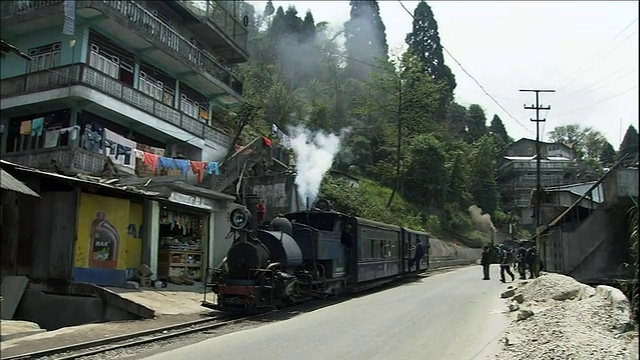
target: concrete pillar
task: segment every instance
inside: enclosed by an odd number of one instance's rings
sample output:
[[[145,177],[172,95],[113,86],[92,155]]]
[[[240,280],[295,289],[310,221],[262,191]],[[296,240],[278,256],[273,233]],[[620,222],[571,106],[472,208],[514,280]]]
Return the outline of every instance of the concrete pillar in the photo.
[[[159,234],[160,205],[157,201],[145,200],[144,205],[144,212],[142,248],[142,259],[144,264],[147,264],[153,273],[152,279],[157,279],[159,244],[160,243]]]
[[[215,234],[216,230],[215,222],[216,218],[216,211],[209,214],[207,226],[206,225],[208,238],[207,245],[207,260],[205,264],[207,268],[212,268],[218,265],[214,262],[215,256],[215,244],[216,238]],[[205,282],[208,279],[204,279]]]
[[[140,64],[137,62],[134,63],[133,78],[133,87],[134,89],[138,89],[139,85],[140,67]]]

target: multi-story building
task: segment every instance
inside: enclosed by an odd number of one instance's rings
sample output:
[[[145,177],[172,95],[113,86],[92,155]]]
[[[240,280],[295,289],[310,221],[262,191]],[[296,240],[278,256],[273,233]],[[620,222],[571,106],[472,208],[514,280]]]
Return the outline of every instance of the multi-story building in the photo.
[[[498,165],[498,181],[501,191],[501,203],[502,209],[520,217],[522,225],[529,225],[534,223],[531,196],[532,192],[536,187],[537,178],[536,169],[536,147],[535,140],[523,138],[508,146],[501,154]],[[575,183],[579,169],[575,150],[565,144],[541,142],[541,187],[555,186]]]
[[[234,65],[247,61],[247,26],[250,21],[243,1],[164,1],[92,0],[86,1],[26,0],[1,2],[2,39],[20,51],[6,54],[1,61],[1,111],[2,138],[0,149],[5,166],[18,169],[15,163],[48,171],[36,187],[43,199],[22,209],[33,213],[56,208],[60,216],[51,217],[43,233],[50,236],[35,237],[27,230],[12,233],[11,244],[31,244],[42,249],[55,246],[67,260],[73,258],[73,270],[61,271],[62,280],[86,281],[101,284],[122,284],[141,263],[148,264],[156,276],[184,276],[201,279],[206,265],[220,262],[226,251],[225,235],[229,232],[225,206],[235,198],[218,192],[233,182],[252,150],[237,152],[225,165],[230,171],[218,171],[217,164],[234,146],[227,126],[218,115],[223,109],[242,105],[242,80],[233,70]],[[74,192],[48,179],[66,177],[66,184],[79,182],[67,177],[75,174],[114,174],[114,167],[135,186],[135,177],[157,177],[152,181],[141,181],[147,192],[157,183],[154,196],[133,198],[122,192],[100,192],[87,183]],[[20,220],[20,230],[43,225],[26,216]],[[170,265],[173,258],[180,258],[181,268]],[[185,181],[169,182],[173,177],[163,175],[176,175]],[[100,240],[100,232],[112,240]],[[25,60],[20,52],[27,54],[32,60]],[[63,230],[77,233],[57,234]]]
[[[96,136],[105,136],[103,128],[129,140],[164,150],[170,156],[182,156],[193,160],[218,161],[231,146],[224,124],[216,121],[216,111],[222,107],[236,106],[242,102],[242,82],[231,67],[248,59],[246,48],[248,18],[243,14],[244,3],[240,1],[8,1],[2,3],[2,37],[34,59],[28,62],[16,56],[7,56],[2,61],[2,122],[4,126],[2,151],[4,159],[38,167],[50,167],[53,157],[58,166],[82,172],[96,172],[103,169],[102,148],[95,145]],[[47,130],[74,128],[80,132],[61,132],[57,138],[46,139]],[[27,134],[25,120],[36,120],[33,134]]]

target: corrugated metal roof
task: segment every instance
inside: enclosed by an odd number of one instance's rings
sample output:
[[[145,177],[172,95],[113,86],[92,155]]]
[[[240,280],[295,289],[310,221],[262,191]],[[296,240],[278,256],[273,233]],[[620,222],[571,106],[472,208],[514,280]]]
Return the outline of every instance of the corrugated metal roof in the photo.
[[[70,176],[44,171],[14,163],[4,160],[0,160],[0,164],[10,166],[16,170],[35,174],[43,176],[51,177],[83,184],[94,185],[124,192],[133,193],[146,196],[153,197],[160,195],[160,193],[151,191],[147,191],[131,186],[115,184],[118,180],[116,179],[104,179],[97,177],[79,174],[77,177]]]
[[[0,187],[3,189],[20,193],[27,195],[37,197],[41,197],[37,193],[21,182],[14,177],[3,169],[0,169],[1,172],[0,177]]]

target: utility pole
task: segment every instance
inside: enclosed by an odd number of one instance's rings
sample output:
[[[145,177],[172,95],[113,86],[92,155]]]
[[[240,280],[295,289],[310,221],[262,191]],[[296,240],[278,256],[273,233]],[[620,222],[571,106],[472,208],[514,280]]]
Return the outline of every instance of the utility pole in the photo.
[[[396,182],[386,206],[386,209],[390,207],[395,195],[397,191],[400,191],[402,181],[401,180],[400,172],[401,168],[401,160],[402,152],[401,154],[402,144],[402,86],[402,79],[400,76],[398,79],[398,91],[397,118],[397,148],[396,171]]]
[[[539,99],[539,93],[551,93],[556,91],[554,90],[528,89],[521,89],[520,92],[535,92],[535,105],[528,106],[524,105],[524,109],[537,111],[535,119],[530,119],[531,121],[536,123],[536,192],[534,213],[536,226],[536,245],[538,249],[538,253],[542,250],[542,258],[546,263],[546,247],[541,242],[541,238],[540,229],[542,224],[541,213],[542,188],[541,183],[541,164],[540,123],[546,121],[546,119],[540,119],[540,110],[550,110],[551,106],[540,106]],[[539,262],[537,263],[535,274],[539,274]]]

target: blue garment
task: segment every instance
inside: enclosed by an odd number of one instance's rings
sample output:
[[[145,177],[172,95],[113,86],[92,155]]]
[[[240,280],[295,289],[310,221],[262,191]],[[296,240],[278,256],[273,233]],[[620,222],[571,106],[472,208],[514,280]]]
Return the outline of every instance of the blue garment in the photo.
[[[125,157],[124,160],[124,164],[126,165],[130,165],[131,163],[131,148],[123,145],[118,144],[115,156],[116,161],[121,154]]]
[[[113,140],[105,139],[104,142],[104,149],[107,150],[108,148],[109,152],[107,153],[104,154],[106,155],[115,155],[117,160],[117,148],[118,144],[114,141]]]
[[[44,128],[44,119],[42,116],[41,118],[33,119],[32,121],[31,136],[42,136]]]
[[[217,162],[209,162],[207,165],[207,170],[209,175],[211,175],[215,172],[216,175],[220,175],[219,163]]]
[[[102,137],[99,133],[92,131],[86,131],[86,135],[85,133],[86,138],[83,145],[85,149],[89,150],[93,152],[98,152],[101,147],[102,143]]]
[[[159,157],[158,166],[161,170],[163,168],[173,170],[177,169],[176,165],[173,158],[169,158],[160,156],[162,157]]]
[[[187,175],[189,170],[191,169],[191,164],[190,160],[174,159],[175,164],[177,168],[182,170],[182,175]]]

